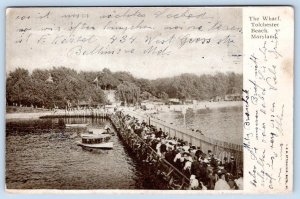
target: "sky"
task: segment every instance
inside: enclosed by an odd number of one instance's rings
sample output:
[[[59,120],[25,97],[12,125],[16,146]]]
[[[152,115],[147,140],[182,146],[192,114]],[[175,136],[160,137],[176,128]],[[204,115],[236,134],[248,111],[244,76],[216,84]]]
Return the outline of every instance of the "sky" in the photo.
[[[6,28],[6,69],[8,73],[19,67],[27,68],[30,72],[36,69],[49,69],[53,67],[64,66],[80,71],[97,71],[107,68],[113,71],[127,71],[137,77],[152,79],[177,75],[184,73],[203,74],[213,74],[217,72],[231,72],[242,73],[242,58],[243,40],[241,28],[242,24],[242,10],[238,8],[169,8],[165,7],[159,8],[138,8],[16,8],[7,10]]]

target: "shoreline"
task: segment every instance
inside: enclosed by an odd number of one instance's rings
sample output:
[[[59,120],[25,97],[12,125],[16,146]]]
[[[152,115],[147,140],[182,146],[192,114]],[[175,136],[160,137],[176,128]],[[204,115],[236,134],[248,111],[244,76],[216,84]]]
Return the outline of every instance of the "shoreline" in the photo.
[[[31,113],[29,112],[22,112],[10,113],[6,113],[5,120],[6,118],[6,122],[8,120],[19,119],[37,119],[42,116],[49,115],[51,115],[51,111],[46,111],[44,112],[34,112],[36,113],[32,112]]]
[[[144,110],[140,108],[134,107],[120,107],[117,109],[122,111],[126,114],[137,117],[141,122],[142,120],[149,121],[151,117],[151,121],[160,125],[161,126],[166,126],[172,129],[178,129],[179,131],[187,133],[187,135],[199,136],[203,138],[212,139],[224,142],[240,145],[242,143],[236,142],[231,142],[225,139],[221,139],[218,137],[208,136],[205,131],[202,132],[203,129],[200,128],[201,131],[197,133],[198,128],[194,128],[187,126],[185,126],[178,124],[172,120],[168,119],[161,115],[168,114],[182,114],[181,109],[185,108],[186,110],[192,106],[193,106],[199,109],[193,109],[193,111],[202,110],[206,111],[206,106],[210,110],[221,108],[230,108],[235,107],[242,108],[242,101],[233,101],[229,102],[207,102],[199,103],[194,106],[196,104],[186,105],[157,105],[152,109]],[[52,111],[47,110],[47,111],[31,113],[17,112],[19,113],[6,113],[6,120],[7,122],[15,120],[31,120],[38,119],[43,116],[51,116],[55,117],[57,115]],[[58,113],[57,117],[60,114],[65,115],[66,114],[65,110],[61,109],[56,111]],[[107,113],[113,113],[113,110],[106,110],[102,109]],[[174,109],[178,109],[180,111],[174,111]],[[83,110],[82,118],[85,114]],[[72,110],[69,114],[68,115],[72,115]],[[99,109],[98,111],[103,112]]]
[[[195,104],[175,105],[155,105],[150,103],[146,105],[146,106],[150,107],[145,110],[139,108],[133,107],[120,107],[121,110],[128,111],[135,111],[138,113],[142,114],[151,115],[152,117],[156,117],[154,115],[156,114],[172,112],[185,112],[189,109],[192,109],[193,111],[204,110],[216,109],[220,108],[239,107],[243,107],[243,102],[241,101],[230,101],[210,102],[206,101],[204,102],[199,102]]]
[[[171,112],[175,111],[178,112],[182,112],[183,109],[188,109],[190,108],[195,110],[208,109],[226,108],[229,107],[242,107],[244,102],[240,101],[222,101],[220,102],[198,102],[197,104],[175,105],[154,105],[154,107],[145,111],[140,110],[142,109],[137,109],[134,107],[119,107],[119,109],[124,110],[137,111],[138,113],[147,114],[154,114],[152,113],[159,111],[166,112]],[[33,112],[17,112],[7,113],[5,114],[5,118],[6,120],[15,119],[37,119],[42,116],[50,115],[54,112],[47,110],[49,111]],[[66,111],[62,109],[57,111],[59,112],[62,111]]]

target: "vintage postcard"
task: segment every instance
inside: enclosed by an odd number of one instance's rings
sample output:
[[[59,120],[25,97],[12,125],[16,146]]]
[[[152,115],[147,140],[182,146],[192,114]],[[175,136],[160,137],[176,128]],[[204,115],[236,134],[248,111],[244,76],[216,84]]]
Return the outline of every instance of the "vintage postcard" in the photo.
[[[294,9],[287,6],[254,7],[14,7],[6,9],[6,191],[16,193],[210,193],[246,193],[263,194],[290,193],[293,189],[293,98],[294,36]]]

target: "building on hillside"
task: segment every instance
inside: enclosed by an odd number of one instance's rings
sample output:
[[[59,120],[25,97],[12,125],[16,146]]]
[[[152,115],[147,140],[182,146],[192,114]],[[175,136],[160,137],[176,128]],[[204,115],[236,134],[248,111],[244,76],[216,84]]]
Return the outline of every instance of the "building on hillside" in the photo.
[[[190,99],[186,99],[185,102],[185,104],[194,104],[194,100]]]
[[[225,95],[225,101],[241,101],[242,99],[242,95],[238,93],[233,93],[235,94],[229,94]]]
[[[181,104],[181,101],[177,98],[170,98],[168,101],[168,103],[173,105],[177,105]]]
[[[82,108],[88,108],[90,105],[90,103],[84,100],[81,100],[80,102],[79,100],[76,106]]]
[[[216,96],[212,98],[211,98],[210,102],[215,102],[224,101],[224,97],[220,96]]]

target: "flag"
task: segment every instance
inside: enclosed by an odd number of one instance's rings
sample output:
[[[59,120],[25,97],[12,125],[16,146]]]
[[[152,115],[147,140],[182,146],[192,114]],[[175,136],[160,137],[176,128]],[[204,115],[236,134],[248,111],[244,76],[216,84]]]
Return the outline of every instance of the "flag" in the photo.
[[[51,74],[50,75],[46,81],[47,82],[53,82],[53,80]]]
[[[92,81],[94,82],[98,82],[98,77],[97,77]]]

